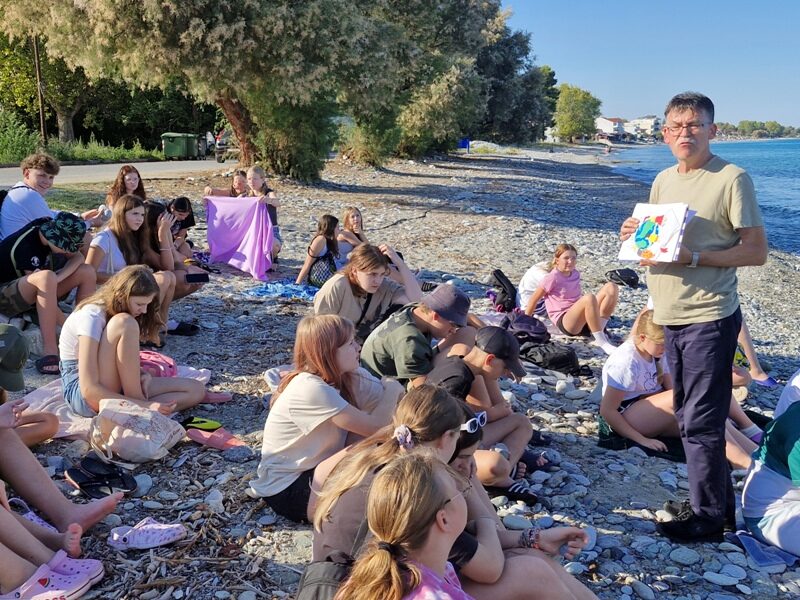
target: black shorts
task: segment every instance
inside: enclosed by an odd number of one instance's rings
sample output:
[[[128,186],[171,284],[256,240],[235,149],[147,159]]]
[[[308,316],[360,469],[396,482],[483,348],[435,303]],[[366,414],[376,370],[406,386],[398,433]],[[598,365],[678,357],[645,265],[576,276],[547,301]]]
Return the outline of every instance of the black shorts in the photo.
[[[566,330],[562,323],[565,313],[558,318],[556,325],[559,330],[565,335],[572,337],[592,337],[592,333],[589,327],[587,322],[584,326],[578,333],[573,333]]]
[[[278,514],[297,523],[308,523],[307,512],[311,491],[311,486],[314,470],[312,469],[302,473],[290,486],[277,494],[263,498],[267,504]]]

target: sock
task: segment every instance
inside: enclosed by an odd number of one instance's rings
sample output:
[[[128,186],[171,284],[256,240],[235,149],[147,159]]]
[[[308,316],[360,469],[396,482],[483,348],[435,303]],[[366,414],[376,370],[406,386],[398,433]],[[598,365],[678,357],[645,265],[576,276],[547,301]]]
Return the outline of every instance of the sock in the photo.
[[[177,328],[179,324],[179,322],[173,319],[169,319],[167,322],[167,330],[173,330]]]
[[[610,355],[615,349],[616,347],[612,344],[610,342],[603,331],[591,333],[594,339],[594,344],[601,348],[605,353]]]
[[[601,327],[601,331],[605,331],[606,326],[609,321],[609,318],[603,318],[601,317],[600,321]]]

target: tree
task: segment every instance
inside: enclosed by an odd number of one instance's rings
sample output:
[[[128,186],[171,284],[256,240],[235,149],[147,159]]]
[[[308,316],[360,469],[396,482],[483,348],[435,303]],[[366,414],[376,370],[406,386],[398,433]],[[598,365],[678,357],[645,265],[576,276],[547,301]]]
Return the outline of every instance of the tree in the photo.
[[[476,134],[498,143],[524,143],[542,138],[546,127],[551,124],[556,95],[554,74],[549,67],[535,67],[530,51],[530,34],[517,31],[513,33],[505,26],[500,39],[482,49],[477,58],[477,71],[486,80],[488,99],[486,114],[477,128]]]
[[[571,140],[577,137],[593,135],[596,130],[595,119],[600,116],[601,101],[593,96],[587,91],[577,87],[566,84],[562,84],[559,88],[559,95],[556,105],[555,120],[558,137]]]
[[[781,137],[784,131],[784,127],[779,123],[775,121],[768,121],[764,124],[764,128],[768,133],[770,137]]]

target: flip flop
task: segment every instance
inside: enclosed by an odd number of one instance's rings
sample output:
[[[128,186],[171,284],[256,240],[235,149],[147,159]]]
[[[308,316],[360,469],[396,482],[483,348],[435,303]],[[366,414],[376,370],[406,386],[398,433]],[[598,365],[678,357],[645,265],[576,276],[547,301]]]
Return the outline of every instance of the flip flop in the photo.
[[[188,429],[186,434],[189,439],[203,445],[220,450],[224,450],[235,447],[242,446],[246,446],[247,444],[234,436],[228,431],[221,427],[214,432],[197,429]]]
[[[198,325],[182,321],[181,320],[175,328],[167,331],[168,335],[193,336],[200,332],[200,328]]]
[[[204,398],[200,403],[207,404],[215,404],[228,402],[233,400],[233,394],[226,392],[216,392],[207,390]]]
[[[550,465],[550,461],[547,460],[546,451],[535,452],[528,449],[525,449],[519,461],[525,464],[528,475],[538,470],[546,470]],[[542,459],[544,460],[544,464],[539,464]]]
[[[222,424],[217,421],[200,417],[188,417],[180,423],[186,429],[197,429],[207,431],[215,431],[221,428]]]
[[[147,517],[132,527],[124,526],[113,528],[106,543],[118,550],[139,549],[149,549],[173,543],[187,536],[187,531],[183,524],[162,524],[149,517]]]
[[[135,480],[129,473],[118,472],[115,474],[103,476],[91,473],[84,470],[79,465],[67,469],[65,473],[65,479],[71,484],[91,499],[101,499],[111,495],[117,492],[130,493],[137,489],[137,485]]]
[[[757,385],[770,389],[777,387],[779,384],[772,376],[768,376],[767,378],[763,380],[753,379],[752,381]]]
[[[45,375],[60,375],[59,360],[59,355],[45,355],[36,360],[34,364],[39,373]]]

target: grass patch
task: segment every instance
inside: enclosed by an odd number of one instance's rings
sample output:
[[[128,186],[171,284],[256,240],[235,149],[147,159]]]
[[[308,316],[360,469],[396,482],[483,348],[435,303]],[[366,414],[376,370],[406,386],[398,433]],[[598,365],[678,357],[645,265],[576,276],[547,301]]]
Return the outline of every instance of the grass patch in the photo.
[[[49,192],[47,196],[47,203],[52,209],[64,211],[80,213],[97,208],[99,205],[104,204],[106,193],[81,190],[77,189],[65,189],[54,189]]]
[[[64,143],[52,137],[48,143],[47,151],[60,161],[89,161],[96,160],[117,162],[138,159],[147,159],[164,160],[162,150],[148,150],[142,147],[138,140],[134,141],[130,149],[123,146],[111,146],[97,140],[92,136],[87,143],[79,141]]]
[[[516,148],[510,147],[498,147],[478,146],[474,148],[470,148],[470,154],[489,155],[489,154],[496,155],[519,155],[520,151]]]

